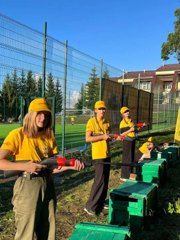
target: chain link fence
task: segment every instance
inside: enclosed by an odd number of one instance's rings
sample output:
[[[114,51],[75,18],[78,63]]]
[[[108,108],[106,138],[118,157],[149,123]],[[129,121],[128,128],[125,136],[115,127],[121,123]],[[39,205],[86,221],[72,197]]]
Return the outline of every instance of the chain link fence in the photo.
[[[101,59],[99,60],[80,51],[68,45],[68,41],[62,42],[47,35],[47,23],[44,27],[44,32],[40,32],[11,19],[3,15],[0,15],[0,89],[1,93],[0,98],[0,118],[2,122],[13,121],[18,121],[18,117],[21,113],[20,104],[20,97],[49,97],[56,96],[56,106],[54,118],[56,123],[55,132],[58,145],[62,154],[68,149],[83,146],[85,142],[85,125],[87,121],[93,114],[93,107],[96,100],[103,99],[104,93],[103,83],[106,80],[114,82],[123,74],[122,70],[107,64]],[[177,114],[177,107],[171,95],[168,102],[167,96],[162,100],[157,94],[154,98],[153,115],[152,116],[153,129],[161,129],[174,127],[175,121]],[[116,122],[119,121],[119,112],[117,109],[123,104],[128,104],[127,99],[119,100],[117,94],[115,100],[112,95],[112,106],[117,99],[118,105],[115,113],[111,113],[112,117]],[[137,101],[137,96],[129,95],[133,102]],[[118,88],[123,88],[119,83]]]

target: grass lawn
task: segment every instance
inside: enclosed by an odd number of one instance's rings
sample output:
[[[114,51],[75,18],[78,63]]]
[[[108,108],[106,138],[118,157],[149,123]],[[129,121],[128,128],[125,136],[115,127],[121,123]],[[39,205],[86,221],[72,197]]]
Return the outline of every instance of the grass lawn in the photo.
[[[74,124],[76,125],[67,124],[65,130],[65,148],[67,149],[77,147],[84,145],[85,141],[85,124]],[[17,123],[14,124],[0,124],[0,144],[2,143],[3,139],[7,136],[10,131],[21,126]],[[55,135],[58,147],[61,149],[62,143],[62,125],[58,124],[56,124],[55,131]]]
[[[64,144],[66,149],[76,148],[84,145],[85,143],[85,132],[86,124],[77,124],[73,125],[69,124],[66,124],[65,129],[65,142]],[[3,140],[7,135],[10,131],[16,128],[20,127],[21,126],[17,123],[15,124],[0,124],[0,144],[1,144]],[[62,140],[62,125],[60,124],[56,124],[55,129],[55,135],[57,144],[60,152],[61,152]],[[158,125],[154,124],[153,125],[153,129],[151,130],[152,132],[155,131],[165,129],[163,130],[168,129],[169,126],[166,124],[162,123]]]

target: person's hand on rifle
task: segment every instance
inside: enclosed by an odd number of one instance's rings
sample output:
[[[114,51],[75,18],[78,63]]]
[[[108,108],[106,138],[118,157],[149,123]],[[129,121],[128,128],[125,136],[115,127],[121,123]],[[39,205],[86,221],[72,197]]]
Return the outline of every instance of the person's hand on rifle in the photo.
[[[80,170],[84,169],[84,163],[79,160],[75,160],[74,170],[76,170],[80,171]]]
[[[145,123],[138,123],[134,126],[134,130],[136,133],[142,128],[148,125],[144,122]]]
[[[107,134],[103,134],[102,136],[102,140],[111,141],[112,139],[112,137],[111,136]]]
[[[22,163],[23,164],[24,164],[24,171],[27,172],[32,173],[30,174],[34,173],[32,174],[38,174],[38,172],[39,172],[43,169],[48,167],[45,165],[43,165],[36,163],[32,161],[29,161],[26,163]],[[22,164],[21,163],[16,163],[19,164]]]
[[[123,141],[124,140],[124,136],[121,134],[122,135],[118,135],[116,139],[116,140]]]
[[[73,163],[69,166],[60,166],[54,169],[53,168],[53,173],[58,173],[62,172],[66,170],[75,170],[79,171],[83,169],[84,169],[84,163],[79,160],[75,159],[72,160],[75,160],[71,162]]]

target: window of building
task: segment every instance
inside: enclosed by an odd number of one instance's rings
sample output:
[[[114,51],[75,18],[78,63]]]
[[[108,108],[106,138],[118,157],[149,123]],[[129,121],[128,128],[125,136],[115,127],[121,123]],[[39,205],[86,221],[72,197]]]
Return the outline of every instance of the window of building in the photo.
[[[172,82],[164,82],[164,90],[165,92],[169,92],[172,88]]]
[[[140,89],[147,91],[150,91],[151,89],[151,82],[141,82],[140,85]]]

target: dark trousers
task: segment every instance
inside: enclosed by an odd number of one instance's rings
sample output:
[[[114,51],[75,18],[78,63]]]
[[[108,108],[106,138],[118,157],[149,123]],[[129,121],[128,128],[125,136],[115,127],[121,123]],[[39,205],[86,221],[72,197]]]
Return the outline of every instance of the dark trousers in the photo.
[[[110,170],[110,164],[104,164],[105,162],[110,163],[110,158],[106,158],[106,159],[93,160],[94,163],[95,173],[94,181],[92,186],[89,198],[86,204],[86,208],[96,212],[101,211],[103,207],[106,197],[107,197],[108,185]]]
[[[135,140],[129,141],[124,140],[122,143],[123,147],[122,163],[128,164],[132,164],[130,163],[134,162],[135,148]],[[122,166],[121,169],[121,178],[123,178],[128,179],[130,175],[133,171],[133,167],[129,166]]]

